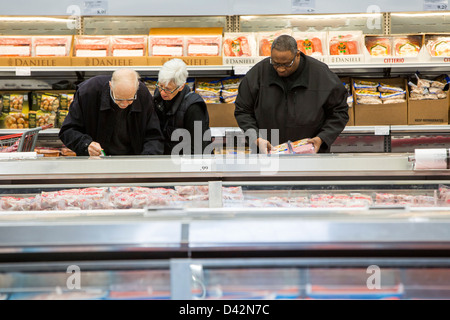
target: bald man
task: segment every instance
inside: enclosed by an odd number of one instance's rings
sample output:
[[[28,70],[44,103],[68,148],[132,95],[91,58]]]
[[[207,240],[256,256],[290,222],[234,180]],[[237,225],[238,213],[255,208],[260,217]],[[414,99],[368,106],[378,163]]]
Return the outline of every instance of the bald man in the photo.
[[[65,146],[74,151],[78,156],[123,155],[160,155],[164,152],[163,138],[159,124],[159,120],[154,109],[153,99],[148,89],[139,79],[139,75],[135,70],[124,68],[116,70],[111,76],[96,76],[81,83],[78,87],[68,113],[59,132],[59,137]]]

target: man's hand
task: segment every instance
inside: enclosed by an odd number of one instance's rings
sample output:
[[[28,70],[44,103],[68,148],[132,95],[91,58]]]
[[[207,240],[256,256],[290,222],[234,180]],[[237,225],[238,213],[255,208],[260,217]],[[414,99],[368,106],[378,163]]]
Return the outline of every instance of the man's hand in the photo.
[[[258,138],[256,141],[256,145],[257,145],[259,149],[259,153],[267,154],[271,152],[272,146],[269,141],[261,138]]]
[[[90,156],[99,156],[103,153],[101,153],[102,149],[101,145],[98,143],[93,141],[90,145],[89,144],[88,151]]]
[[[321,138],[319,137],[315,137],[307,140],[308,143],[312,143],[313,144],[315,149],[315,153],[318,153],[319,150],[321,145],[323,142]]]

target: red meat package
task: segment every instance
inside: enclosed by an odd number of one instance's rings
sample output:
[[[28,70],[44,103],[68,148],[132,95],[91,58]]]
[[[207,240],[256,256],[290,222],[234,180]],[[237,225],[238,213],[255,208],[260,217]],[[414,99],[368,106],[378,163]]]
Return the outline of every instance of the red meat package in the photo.
[[[31,56],[32,41],[32,37],[8,36],[2,36],[0,39],[0,57],[9,57],[20,56],[27,57]]]
[[[271,154],[310,154],[315,153],[315,149],[313,144],[308,142],[309,138],[305,138],[305,139],[298,140],[293,142],[289,141],[285,143],[275,146],[272,147]]]
[[[259,51],[259,56],[270,56],[271,54],[271,47],[274,40],[279,36],[285,34],[292,35],[292,30],[288,29],[283,30],[270,32],[258,32],[257,36]]]
[[[186,44],[187,56],[220,56],[222,45],[222,36],[212,35],[206,35],[202,36],[201,35],[197,36],[186,36]]]
[[[323,35],[319,33],[312,33],[294,32],[292,35],[295,39],[297,43],[298,49],[306,55],[311,56],[323,56],[323,48],[322,44],[323,40]]]
[[[50,56],[70,56],[70,50],[71,46],[72,36],[34,36],[33,39],[33,56],[39,57]]]
[[[360,53],[359,48],[360,35],[352,33],[348,33],[346,34],[330,34],[329,45],[330,55],[352,55]]]
[[[74,56],[79,57],[104,57],[109,56],[110,38],[109,36],[89,36],[84,35],[84,36],[75,36],[74,52]]]
[[[255,37],[253,33],[224,33],[223,50],[223,56],[228,57],[248,57],[256,55],[256,42]]]
[[[149,41],[149,55],[154,56],[184,56],[184,36],[150,36]]]
[[[111,36],[111,46],[112,56],[119,57],[132,57],[130,56],[136,57],[140,57],[144,56],[146,52],[147,42],[147,36]]]

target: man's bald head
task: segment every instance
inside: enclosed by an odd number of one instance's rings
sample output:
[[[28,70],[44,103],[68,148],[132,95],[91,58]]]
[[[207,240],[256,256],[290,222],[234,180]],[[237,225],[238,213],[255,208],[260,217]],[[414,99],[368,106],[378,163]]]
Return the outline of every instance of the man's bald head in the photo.
[[[113,72],[111,80],[111,85],[113,90],[118,87],[127,87],[125,88],[133,87],[135,92],[136,91],[139,85],[139,80],[140,76],[139,75],[135,70],[127,68],[123,68],[117,70]]]

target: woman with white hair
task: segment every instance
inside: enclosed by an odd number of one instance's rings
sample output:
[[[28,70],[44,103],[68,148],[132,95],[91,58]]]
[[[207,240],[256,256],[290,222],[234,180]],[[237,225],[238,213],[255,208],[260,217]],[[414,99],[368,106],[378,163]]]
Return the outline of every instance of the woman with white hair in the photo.
[[[180,59],[171,59],[165,63],[159,71],[157,87],[154,93],[155,108],[160,121],[162,131],[165,139],[164,148],[164,154],[201,154],[211,141],[209,126],[209,117],[206,104],[201,96],[191,90],[186,84],[188,73],[186,64]],[[179,131],[172,135],[176,129],[185,129]],[[176,145],[181,142],[181,148]]]

